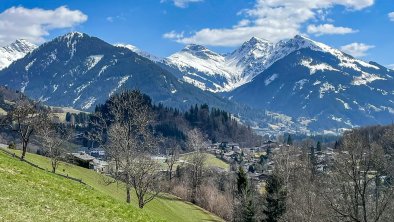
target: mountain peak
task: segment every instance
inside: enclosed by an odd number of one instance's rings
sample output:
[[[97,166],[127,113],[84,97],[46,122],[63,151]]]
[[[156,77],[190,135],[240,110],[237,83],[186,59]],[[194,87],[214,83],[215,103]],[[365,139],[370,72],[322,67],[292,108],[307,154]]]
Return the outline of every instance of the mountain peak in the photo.
[[[181,51],[181,53],[191,54],[192,55],[199,58],[204,59],[213,59],[217,60],[217,59],[221,60],[223,59],[221,55],[212,51],[204,46],[195,44],[188,44],[190,45],[186,45]]]
[[[78,32],[70,32],[62,36],[57,37],[56,40],[61,41],[68,41],[66,42],[73,40],[82,39],[86,37],[88,37],[90,36],[84,33]]]
[[[162,58],[155,56],[145,51],[144,51],[133,45],[129,44],[118,43],[118,44],[113,45],[117,47],[125,48],[141,56],[149,59],[156,62],[157,61],[161,61],[162,59]]]
[[[31,51],[38,47],[34,44],[30,42],[25,39],[17,39],[12,43],[4,48],[9,50],[11,51],[15,51],[23,53],[26,53]]]
[[[87,34],[80,32],[74,31],[76,32],[70,32],[63,36],[68,37],[72,37],[70,38],[76,37],[80,38],[86,36],[87,36]]]
[[[301,35],[296,35],[292,38],[287,40],[283,40],[278,42],[276,47],[279,48],[289,51],[293,51],[304,48],[309,48],[316,51],[320,51],[329,52],[333,54],[338,54],[338,51],[327,45],[313,40],[305,36]]]
[[[18,39],[13,42],[16,44],[33,44],[28,41],[29,40],[24,39]]]
[[[259,38],[257,37],[252,37],[252,38],[244,43],[244,44],[246,43],[254,45],[263,43],[268,44],[269,42],[268,40]]]
[[[318,42],[316,42],[313,40],[308,38],[308,37],[301,35],[295,35],[294,37],[286,41],[289,43],[298,43],[298,44],[307,46],[308,45],[317,45]]]
[[[205,47],[206,46],[195,44],[189,44],[187,45],[186,45],[182,51],[203,51],[210,50]]]
[[[134,52],[140,52],[141,50],[137,47],[133,45],[129,44],[118,43],[113,46],[124,48],[126,48]]]
[[[24,39],[19,39],[14,42],[4,47],[0,47],[0,70],[1,70],[7,67],[14,61],[23,57],[30,52],[37,48],[36,44],[31,43]]]
[[[298,34],[293,37],[294,39],[305,40],[312,40],[310,39],[305,36]]]

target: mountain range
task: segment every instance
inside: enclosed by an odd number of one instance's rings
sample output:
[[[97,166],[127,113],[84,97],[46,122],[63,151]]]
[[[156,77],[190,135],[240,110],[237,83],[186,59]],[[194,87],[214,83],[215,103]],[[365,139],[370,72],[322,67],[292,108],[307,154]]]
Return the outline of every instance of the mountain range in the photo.
[[[233,107],[232,102],[212,93],[208,93],[180,80],[150,60],[137,54],[126,48],[114,46],[96,38],[83,33],[73,32],[45,43],[0,72],[0,83],[14,89],[19,89],[30,97],[43,101],[51,105],[62,106],[69,106],[84,110],[93,110],[97,104],[102,103],[115,92],[121,89],[139,89],[153,98],[155,102],[162,103],[166,105],[185,109],[196,103],[200,104],[206,102],[219,107]]]
[[[14,62],[0,72],[0,84],[23,91],[33,98],[42,100],[52,105],[71,106],[78,109],[91,110],[121,88],[137,88],[152,97],[154,101],[178,108],[185,109],[196,103],[207,103],[214,107],[221,108],[233,113],[238,118],[265,132],[273,131],[280,132],[287,131],[308,133],[313,132],[331,132],[336,133],[343,129],[370,124],[383,124],[392,122],[394,115],[394,71],[373,62],[365,62],[326,45],[298,35],[293,38],[275,43],[253,37],[231,53],[221,54],[210,50],[204,46],[192,44],[166,58],[159,58],[132,45],[110,44],[102,40],[83,33],[74,32],[56,38],[36,48],[32,47],[25,51],[26,56]],[[5,53],[0,53],[2,59]]]
[[[24,57],[27,54],[37,48],[38,47],[34,44],[24,39],[19,39],[9,45],[2,47],[0,47],[0,70],[1,70],[7,67],[13,62],[19,59]]]

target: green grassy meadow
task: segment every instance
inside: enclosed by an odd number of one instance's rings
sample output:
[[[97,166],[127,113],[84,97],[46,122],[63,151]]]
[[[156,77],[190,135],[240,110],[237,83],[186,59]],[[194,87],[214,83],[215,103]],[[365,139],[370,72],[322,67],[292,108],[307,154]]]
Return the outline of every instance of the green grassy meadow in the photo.
[[[17,222],[36,221],[160,221],[161,219],[149,215],[145,212],[140,211],[134,207],[125,204],[118,200],[79,183],[64,178],[57,175],[40,170],[29,165],[0,151],[0,221],[13,221]]]
[[[183,201],[176,197],[168,194],[162,194],[162,195],[146,205],[142,210],[138,209],[136,198],[133,193],[131,207],[127,206],[125,199],[125,189],[123,185],[114,183],[108,185],[105,181],[104,176],[91,170],[79,167],[71,164],[61,163],[57,171],[62,174],[81,179],[95,190],[102,195],[107,195],[110,199],[114,199],[125,206],[135,210],[134,211],[140,212],[153,218],[159,218],[168,221],[180,221],[184,222],[193,221],[223,221],[220,218],[206,211],[199,207],[188,202]],[[42,156],[34,154],[28,153],[26,159],[34,163],[43,168],[50,169],[50,160]],[[15,150],[9,150],[19,155],[21,151]]]

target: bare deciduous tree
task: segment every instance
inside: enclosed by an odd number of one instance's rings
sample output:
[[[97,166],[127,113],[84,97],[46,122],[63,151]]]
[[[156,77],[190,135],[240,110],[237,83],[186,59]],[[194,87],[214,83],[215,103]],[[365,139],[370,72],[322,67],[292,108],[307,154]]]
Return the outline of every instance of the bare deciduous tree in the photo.
[[[167,144],[166,154],[166,158],[165,162],[167,166],[168,175],[169,177],[169,181],[172,181],[173,175],[173,168],[176,162],[178,161],[179,157],[180,146],[177,142],[173,140],[169,140]]]
[[[15,132],[17,133],[20,140],[22,144],[22,152],[21,159],[24,159],[27,151],[27,147],[30,141],[31,137],[35,131],[36,127],[39,122],[39,112],[36,104],[24,98],[20,98],[20,99],[16,101],[12,111],[7,114],[6,124]]]
[[[206,155],[205,150],[207,144],[201,132],[197,128],[189,131],[187,135],[188,139],[187,143],[189,150],[194,150],[189,156],[187,160],[190,167],[190,175],[191,191],[192,189],[191,196],[191,200],[194,204],[196,201],[196,195],[200,186],[201,186],[202,182],[204,166],[206,161]]]
[[[160,190],[158,186],[159,174],[159,166],[157,162],[151,158],[152,151],[157,142],[150,127],[153,123],[153,115],[149,106],[143,96],[139,91],[126,91],[110,98],[110,113],[114,121],[109,128],[108,133],[108,143],[105,147],[109,157],[115,165],[115,169],[112,170],[112,176],[116,179],[125,182],[126,188],[126,200],[129,204],[131,200],[130,193],[133,187],[138,200],[139,207],[142,208],[159,194]]]
[[[342,140],[341,152],[336,156],[332,171],[328,175],[324,184],[325,190],[324,197],[328,202],[336,217],[342,220],[362,222],[375,221],[385,221],[381,218],[387,217],[388,210],[394,196],[394,190],[392,184],[387,180],[391,164],[389,156],[385,154],[381,146],[374,142],[370,142],[369,135],[363,135],[356,130],[345,134]]]
[[[37,127],[37,135],[40,139],[44,153],[51,159],[52,172],[55,173],[59,163],[61,159],[65,152],[64,144],[71,138],[72,134],[71,130],[53,121],[52,117],[46,112],[41,114],[40,122]]]

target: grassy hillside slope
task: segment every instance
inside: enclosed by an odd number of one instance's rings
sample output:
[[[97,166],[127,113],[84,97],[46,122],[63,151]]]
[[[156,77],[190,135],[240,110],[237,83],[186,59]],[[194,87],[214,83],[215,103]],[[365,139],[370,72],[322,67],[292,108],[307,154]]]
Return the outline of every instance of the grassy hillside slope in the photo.
[[[27,164],[0,152],[0,221],[156,221],[160,219],[148,215],[135,208],[84,185],[38,169],[32,167]]]
[[[197,206],[179,199],[171,195],[165,194],[147,204],[142,211],[149,215],[159,218],[163,218],[168,221],[192,222],[193,221],[223,221],[220,218],[208,212]],[[120,201],[125,202],[125,189],[121,184],[119,185],[115,183],[108,185],[104,182],[104,177],[100,174],[88,169],[82,168],[71,164],[61,163],[58,169],[59,173],[81,179],[95,189]],[[29,153],[28,152],[26,159],[44,168],[50,169],[50,161],[45,157]],[[132,206],[137,207],[137,200],[133,192],[132,201]],[[9,150],[17,154],[21,153],[17,150]]]
[[[229,170],[230,165],[222,160],[218,158],[214,155],[210,153],[207,153],[206,156],[206,163],[205,163],[207,167],[215,167],[220,168],[224,170]],[[180,155],[180,159],[187,161],[188,158],[190,158],[191,153],[186,153],[188,154],[184,154]]]

